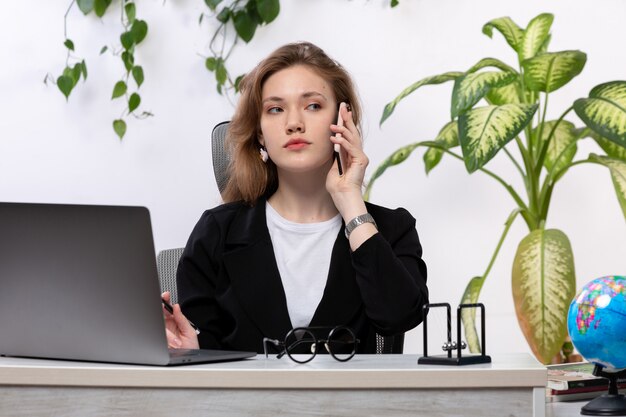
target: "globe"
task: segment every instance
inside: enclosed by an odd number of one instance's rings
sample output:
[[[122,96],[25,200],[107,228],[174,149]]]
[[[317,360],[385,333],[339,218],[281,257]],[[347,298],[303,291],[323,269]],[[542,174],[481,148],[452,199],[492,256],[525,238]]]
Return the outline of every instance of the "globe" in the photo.
[[[588,361],[610,369],[621,369],[626,368],[626,276],[607,276],[592,280],[583,287],[570,304],[568,315],[568,331],[573,344],[581,355]]]

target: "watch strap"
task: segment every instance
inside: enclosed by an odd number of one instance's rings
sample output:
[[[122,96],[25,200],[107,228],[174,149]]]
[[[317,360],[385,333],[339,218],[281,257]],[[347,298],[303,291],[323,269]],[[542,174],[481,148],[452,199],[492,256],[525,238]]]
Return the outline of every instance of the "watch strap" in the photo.
[[[347,223],[345,227],[345,235],[348,240],[353,230],[357,227],[363,224],[367,223],[371,223],[377,228],[376,222],[370,213],[365,213],[357,216]]]

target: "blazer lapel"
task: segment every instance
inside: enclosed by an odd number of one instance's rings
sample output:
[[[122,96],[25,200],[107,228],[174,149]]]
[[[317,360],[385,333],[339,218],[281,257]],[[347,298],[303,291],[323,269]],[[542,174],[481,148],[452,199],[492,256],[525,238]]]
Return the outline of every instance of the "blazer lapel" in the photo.
[[[233,288],[242,307],[264,336],[276,338],[283,338],[292,327],[289,317],[284,290],[278,269],[265,218],[265,199],[258,201],[254,207],[246,207],[236,216],[232,223],[226,240],[227,250],[224,254],[224,263]]]

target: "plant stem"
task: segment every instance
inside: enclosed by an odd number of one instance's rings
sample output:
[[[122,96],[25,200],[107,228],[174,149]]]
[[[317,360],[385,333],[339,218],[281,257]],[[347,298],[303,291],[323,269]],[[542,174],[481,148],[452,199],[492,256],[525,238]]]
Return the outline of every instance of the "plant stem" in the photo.
[[[76,0],[72,0],[66,11],[64,15],[64,37],[67,41],[68,38],[67,33],[67,20],[69,13],[71,9],[75,3]],[[70,50],[68,47],[67,51],[66,62],[66,67],[70,66],[69,65],[70,54]]]
[[[517,169],[520,174],[521,174],[522,178],[525,178],[525,175],[520,165],[508,150],[506,147],[502,147],[503,150],[507,155]]]
[[[542,163],[538,163],[536,169],[538,175],[543,165],[543,161],[547,152],[550,143],[558,126],[564,118],[569,112],[573,110],[573,104],[559,117],[552,128],[546,140],[543,144],[537,161]]]
[[[514,220],[517,214],[521,214],[521,209],[517,208],[511,212],[505,223],[505,228],[502,234],[494,252],[488,265],[488,266],[483,275],[483,281],[487,277],[496,259],[498,254],[511,226],[512,226]]]

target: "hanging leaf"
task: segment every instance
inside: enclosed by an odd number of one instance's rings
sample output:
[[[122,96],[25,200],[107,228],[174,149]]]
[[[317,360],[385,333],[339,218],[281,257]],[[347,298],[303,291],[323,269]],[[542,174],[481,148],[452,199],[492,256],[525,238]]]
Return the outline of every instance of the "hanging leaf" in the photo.
[[[489,104],[496,105],[511,104],[518,103],[522,103],[522,98],[521,100],[522,92],[521,94],[522,89],[521,84],[517,78],[515,81],[505,86],[496,88],[492,88],[486,93],[485,98]]]
[[[134,44],[135,40],[133,34],[129,31],[125,32],[120,35],[120,41],[122,45],[125,50],[130,50]]]
[[[206,59],[205,64],[206,67],[209,71],[214,72],[217,66],[217,61],[215,57],[210,57]]]
[[[434,142],[438,143],[446,149],[449,149],[459,145],[458,130],[458,125],[456,121],[453,121],[448,123],[441,129]],[[423,158],[425,165],[426,174],[427,174],[438,165],[443,156],[443,150],[431,147],[425,152]]]
[[[80,64],[81,73],[82,73],[84,81],[86,81],[88,75],[86,63],[83,59]]]
[[[140,66],[134,66],[132,69],[132,75],[138,87],[139,87],[143,84],[144,80],[144,75],[143,68]]]
[[[204,0],[206,5],[213,11],[215,11],[217,6],[223,1],[221,0]]]
[[[596,133],[622,147],[626,148],[626,81],[612,81],[594,87],[589,94],[589,98],[576,100],[574,104],[574,109],[576,113],[585,124]]]
[[[238,36],[242,39],[247,43],[252,39],[256,30],[257,24],[250,16],[249,14],[241,10],[235,13],[233,21]]]
[[[268,23],[272,22],[278,15],[280,11],[280,4],[279,0],[256,0],[256,6],[258,13],[261,18],[263,22]]]
[[[216,19],[220,22],[224,24],[229,20],[232,14],[231,9],[227,7],[224,7],[216,17]]]
[[[482,31],[484,34],[491,38],[494,28],[502,34],[509,45],[518,53],[522,40],[524,31],[509,17],[503,17],[492,20],[483,26]]]
[[[522,131],[531,120],[537,108],[536,104],[531,105],[519,104],[508,104],[499,106],[490,106],[471,109],[459,117],[459,137],[467,170],[471,173],[482,167],[495,156],[497,152]]]
[[[134,65],[134,56],[132,52],[128,51],[125,51],[121,53],[121,58],[127,71],[131,71]]]
[[[576,153],[577,149],[576,142],[578,139],[575,132],[575,126],[568,121],[562,120],[557,126],[549,143],[545,158],[543,163],[548,171],[556,170],[556,172],[560,171],[571,163]],[[549,121],[544,123],[539,143],[543,144],[548,138],[557,121]],[[539,127],[535,127],[532,137],[537,137]]]
[[[468,110],[484,97],[487,92],[493,88],[501,87],[510,83],[517,79],[517,73],[495,71],[487,71],[489,72],[469,73],[456,79],[452,95],[451,112],[451,118],[453,119]]]
[[[107,47],[106,45],[102,47],[99,53],[101,55],[105,53],[108,49],[108,45]]]
[[[69,76],[63,75],[59,77],[58,77],[56,83],[57,81],[57,86],[62,93],[66,98],[66,100],[68,99],[71,92],[75,84],[73,78]]]
[[[523,35],[520,51],[518,50],[520,62],[533,57],[543,48],[549,38],[549,32],[554,18],[552,14],[546,13],[537,16],[530,21]]]
[[[145,38],[148,32],[148,25],[145,21],[141,20],[135,20],[131,27],[130,31],[134,40],[134,44],[140,44]]]
[[[72,40],[68,39],[66,39],[64,43],[64,44],[68,50],[74,51],[74,44]]]
[[[124,6],[127,19],[129,24],[133,24],[136,18],[136,7],[134,3],[126,3],[126,5]]]
[[[126,128],[127,128],[125,121],[121,119],[118,119],[113,121],[113,128],[118,137],[121,139],[123,138],[126,132]]]
[[[111,3],[112,0],[94,0],[93,7],[95,12],[98,17],[102,17]]]
[[[77,4],[79,8],[84,15],[86,15],[91,12],[94,8],[94,0],[77,0]]]
[[[386,104],[379,124],[382,125],[383,123],[393,112],[398,103],[407,96],[419,88],[426,85],[432,85],[441,84],[448,81],[454,80],[464,74],[460,72],[450,72],[442,74],[428,77],[421,80],[404,89],[392,102]]]
[[[531,232],[519,244],[513,265],[512,286],[514,302],[519,324],[526,339],[537,359],[545,364],[549,363],[560,349],[567,334],[567,314],[570,303],[575,294],[576,283],[572,249],[568,238],[562,231],[554,229],[546,230],[539,229]]]
[[[226,82],[228,74],[226,69],[224,65],[224,61],[220,58],[217,59],[215,75],[216,75],[216,80],[219,85],[223,85]]]
[[[592,154],[588,157],[591,161],[605,166],[609,168],[616,193],[620,206],[626,220],[626,163],[622,160]]]
[[[132,112],[139,107],[141,100],[141,99],[139,95],[140,94],[134,93],[129,97],[128,106],[128,110],[130,114]]]
[[[119,81],[115,84],[112,95],[112,99],[118,98],[119,97],[125,94],[127,90],[127,86],[125,82],[123,81]]]
[[[586,54],[579,51],[563,51],[552,53],[543,53],[523,62],[525,86],[532,91],[550,92],[554,91],[567,84],[582,71],[586,62]]]
[[[399,5],[399,0],[391,0],[391,3],[390,4],[392,8],[393,8]]]

